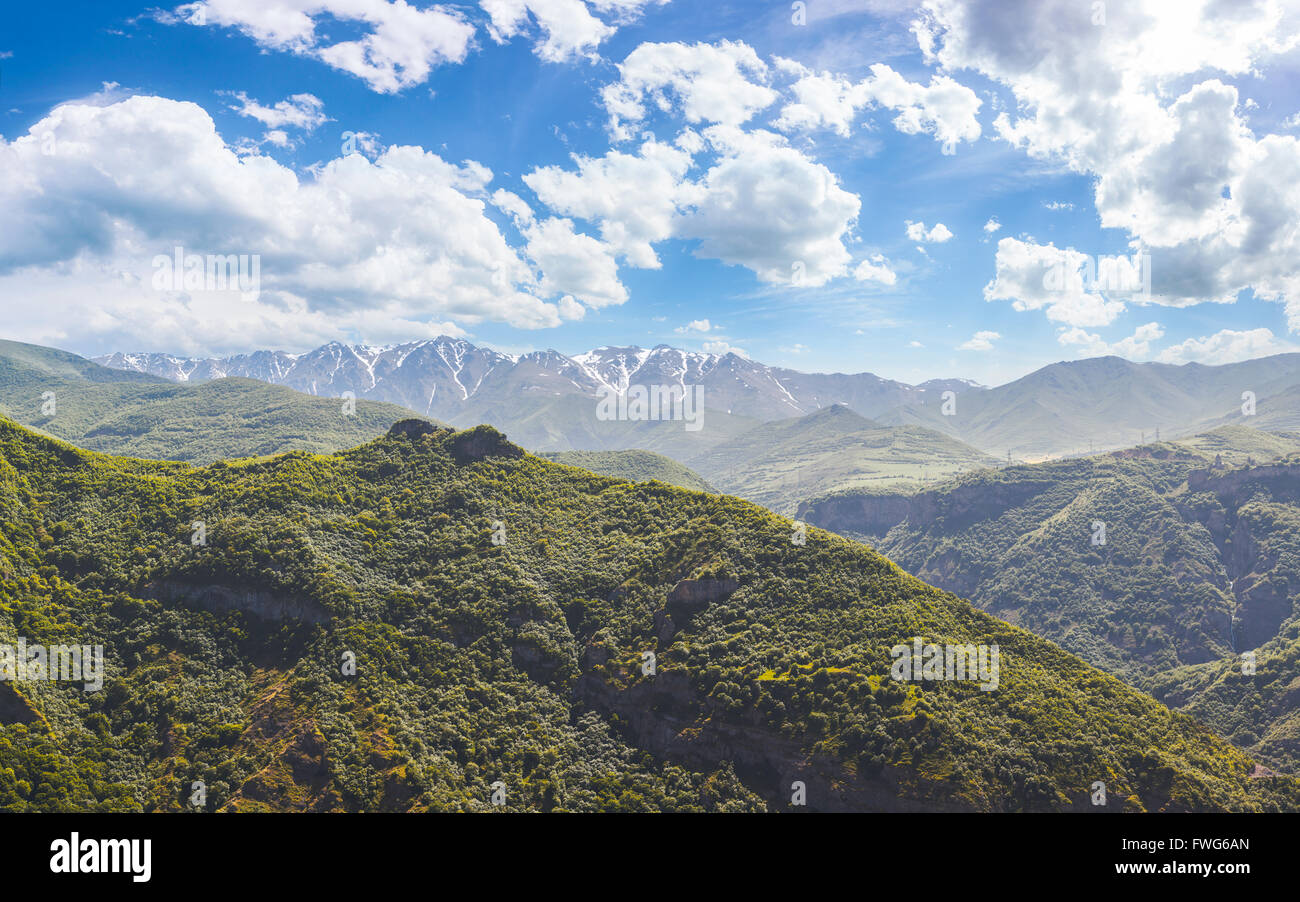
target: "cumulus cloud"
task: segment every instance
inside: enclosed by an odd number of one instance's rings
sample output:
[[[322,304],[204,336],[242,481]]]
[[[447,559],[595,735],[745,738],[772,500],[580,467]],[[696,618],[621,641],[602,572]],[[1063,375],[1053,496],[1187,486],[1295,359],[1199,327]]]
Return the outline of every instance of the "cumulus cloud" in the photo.
[[[1092,258],[1072,249],[1062,249],[1006,237],[998,242],[995,264],[996,276],[982,290],[986,301],[1011,300],[1014,309],[1021,311],[1044,309],[1049,319],[1080,327],[1095,327],[1109,325],[1126,309],[1125,301],[1096,289],[1097,285],[1089,277]]]
[[[1231,363],[1263,356],[1300,350],[1297,346],[1280,340],[1266,327],[1252,330],[1238,331],[1226,329],[1207,337],[1190,339],[1161,351],[1157,358],[1161,362],[1175,364],[1194,362],[1211,365]]]
[[[987,234],[992,234],[1001,229],[1002,225],[995,216],[989,219],[983,226],[983,231]]]
[[[750,268],[764,282],[817,286],[846,273],[851,257],[844,243],[861,207],[857,196],[843,189],[833,173],[773,132],[715,125],[698,134],[688,129],[673,145],[647,139],[635,155],[614,150],[599,158],[574,157],[575,168],[543,167],[526,174],[523,179],[542,201],[559,212],[597,222],[603,240],[632,265],[651,268],[660,266],[654,244],[672,238],[694,242],[696,255]]]
[[[1104,341],[1099,335],[1090,333],[1079,327],[1063,330],[1058,336],[1058,343],[1067,346],[1075,346],[1082,356],[1119,356],[1130,359],[1138,359],[1147,357],[1151,350],[1150,344],[1164,336],[1164,330],[1156,321],[1138,326],[1133,334],[1112,345]]]
[[[651,140],[643,143],[636,155],[613,150],[601,157],[574,156],[574,170],[556,166],[540,167],[525,175],[524,182],[543,203],[560,213],[598,222],[602,237],[617,253],[639,268],[659,268],[661,264],[652,245],[671,236],[678,211],[682,182],[692,164],[692,153],[682,147]],[[698,147],[694,141],[686,139],[681,144]]]
[[[942,153],[951,154],[958,142],[977,140],[982,132],[976,115],[982,103],[972,90],[945,76],[933,76],[928,86],[909,81],[887,65],[877,64],[871,67],[871,75],[857,83],[835,73],[811,71],[795,61],[777,59],[778,68],[797,77],[790,90],[795,97],[783,107],[774,127],[784,130],[827,128],[842,136],[848,136],[853,122],[861,109],[877,107],[897,112],[892,122],[899,131],[908,134],[931,134],[942,144]]]
[[[234,335],[265,344],[298,343],[307,336],[336,338],[363,327],[367,336],[413,334],[491,319],[525,328],[555,326],[563,313],[546,298],[563,292],[598,307],[625,300],[610,249],[557,218],[526,228],[524,249],[513,248],[486,213],[492,172],[476,162],[451,163],[418,147],[391,147],[373,161],[356,153],[326,162],[308,179],[262,155],[240,154],[223,142],[208,114],[195,104],[139,95],[104,106],[64,104],[11,143],[0,139],[0,214],[25,227],[0,233],[0,276],[4,296],[24,299],[32,313],[25,324],[34,340],[114,334],[121,345],[152,346],[163,340],[180,349]],[[178,246],[188,254],[259,255],[261,294],[251,302],[222,291],[153,290],[151,276],[158,255],[170,256]]]
[[[673,330],[678,334],[699,333],[708,333],[714,327],[707,318],[704,319],[694,320],[683,326],[677,327]]]
[[[734,346],[725,341],[719,340],[714,341],[707,341],[703,343],[702,348],[705,353],[713,354],[721,356],[730,353],[746,359],[750,358],[748,354],[743,348]]]
[[[668,0],[544,0],[480,0],[480,5],[490,16],[489,32],[495,41],[504,42],[529,30],[530,20],[542,36],[535,44],[536,55],[547,61],[560,62],[576,57],[592,57],[597,46],[616,32],[619,25],[633,20],[640,16],[645,7],[665,4]]]
[[[860,212],[859,197],[844,190],[831,170],[788,145],[776,134],[763,131],[747,132],[723,126],[712,126],[705,135],[721,157],[685,194],[686,211],[679,220],[678,235],[700,241],[695,254],[747,267],[765,282],[785,282],[794,277],[798,284],[815,287],[845,273],[851,258],[843,239]]]
[[[329,119],[323,112],[324,104],[320,99],[309,93],[295,94],[268,107],[251,98],[245,92],[237,92],[233,96],[240,103],[230,107],[243,116],[253,118],[270,128],[293,128],[310,132]]]
[[[1300,7],[1281,0],[1233,3],[1198,0],[1175,4],[1151,0],[1105,5],[1099,20],[1094,5],[1065,0],[928,0],[914,27],[927,58],[951,71],[971,69],[1011,89],[1015,110],[1002,112],[994,123],[997,134],[1037,158],[1055,160],[1093,178],[1095,202],[1102,226],[1125,229],[1136,243],[1151,249],[1155,264],[1151,302],[1176,305],[1232,300],[1244,289],[1285,304],[1291,330],[1300,330],[1300,145],[1292,135],[1255,135],[1242,117],[1246,109],[1231,78],[1254,74],[1300,42]]]
[[[977,331],[969,340],[958,346],[957,350],[984,351],[991,351],[994,347],[993,342],[1001,338],[1000,334],[994,331]]]
[[[235,28],[265,49],[311,57],[362,79],[373,91],[392,94],[427,80],[435,65],[464,61],[474,35],[474,27],[456,10],[437,5],[421,8],[400,0],[203,0],[176,7],[171,13],[159,13],[159,19],[169,24]],[[349,23],[362,33],[356,39],[327,44],[317,30],[331,19]]]
[[[859,281],[872,281],[891,286],[895,284],[897,280],[896,274],[882,255],[877,254],[859,263],[853,271],[854,278]]]
[[[942,223],[938,223],[932,228],[928,230],[923,222],[915,222],[908,220],[905,223],[906,236],[912,241],[928,243],[942,243],[952,239],[953,233]]]
[[[932,76],[929,85],[910,82],[886,65],[876,64],[871,67],[872,74],[865,82],[871,102],[898,113],[892,123],[901,132],[908,134],[930,134],[940,142],[944,154],[952,154],[959,141],[975,141],[982,131],[976,116],[981,104],[974,92],[947,76]]]
[[[268,127],[263,140],[280,147],[293,146],[287,129],[295,129],[310,133],[329,119],[324,113],[324,103],[312,94],[303,93],[293,95],[270,106],[263,105],[242,91],[231,95],[238,101],[237,105],[232,104],[230,108],[243,116],[255,119]]]
[[[662,112],[678,111],[691,124],[717,123],[736,126],[744,123],[776,101],[779,93],[767,85],[770,70],[753,49],[744,43],[723,41],[717,44],[643,43],[636,48],[618,65],[619,79],[603,88],[602,99],[608,113],[611,133],[618,140],[627,140],[650,113],[647,104]]]
[[[602,242],[576,231],[569,219],[550,218],[525,230],[527,254],[541,270],[540,288],[543,295],[568,294],[596,308],[624,303],[628,298],[627,291],[618,278],[616,261],[610,248]]]

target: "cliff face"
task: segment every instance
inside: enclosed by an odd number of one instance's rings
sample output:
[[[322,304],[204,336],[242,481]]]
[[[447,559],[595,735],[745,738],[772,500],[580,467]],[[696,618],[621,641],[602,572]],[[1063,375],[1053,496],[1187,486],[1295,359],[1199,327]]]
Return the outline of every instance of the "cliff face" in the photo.
[[[1266,491],[1277,501],[1300,502],[1300,462],[1292,461],[1221,471],[1209,469],[1195,470],[1188,474],[1187,483],[1191,492],[1211,492],[1224,501],[1239,505],[1261,490]]]
[[[804,502],[799,508],[798,517],[815,526],[850,535],[883,536],[900,523],[906,522],[915,525],[929,524],[942,520],[947,530],[962,529],[981,521],[994,519],[1011,509],[1024,503],[1051,486],[1048,480],[1025,480],[1014,482],[991,484],[959,485],[948,489],[923,491],[913,494],[842,494]]]
[[[146,586],[142,594],[165,602],[200,608],[220,614],[235,611],[248,613],[268,622],[296,621],[314,624],[323,623],[330,619],[328,612],[318,603],[310,599],[283,595],[256,588],[239,588],[213,584],[191,585],[175,581],[157,581]]]
[[[1300,590],[1285,573],[1292,563],[1284,560],[1287,538],[1275,529],[1277,512],[1300,505],[1300,463],[1279,463],[1226,471],[1200,470],[1190,473],[1186,484],[1190,498],[1181,506],[1186,515],[1207,528],[1218,549],[1237,604],[1234,620],[1236,646],[1240,649],[1253,648],[1271,639],[1293,612],[1293,598]],[[1190,503],[1211,494],[1214,503]]]
[[[881,536],[908,517],[911,497],[903,494],[893,494],[885,495],[847,494],[800,503],[796,517],[814,526],[848,535]]]

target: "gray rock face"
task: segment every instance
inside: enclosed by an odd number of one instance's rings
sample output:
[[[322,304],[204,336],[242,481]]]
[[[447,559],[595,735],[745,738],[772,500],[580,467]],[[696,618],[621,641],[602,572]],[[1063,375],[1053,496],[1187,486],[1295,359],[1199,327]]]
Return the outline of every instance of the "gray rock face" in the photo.
[[[252,614],[263,620],[274,622],[294,620],[315,624],[330,620],[330,614],[315,600],[277,595],[263,590],[237,588],[213,584],[197,586],[173,582],[158,582],[145,587],[145,595],[165,602],[197,607],[217,613],[225,613],[236,610]]]

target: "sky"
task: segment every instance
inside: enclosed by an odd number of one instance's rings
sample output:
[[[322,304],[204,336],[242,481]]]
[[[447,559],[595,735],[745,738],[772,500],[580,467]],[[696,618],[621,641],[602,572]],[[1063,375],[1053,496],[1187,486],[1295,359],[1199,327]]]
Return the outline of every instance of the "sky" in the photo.
[[[220,356],[266,348],[301,352],[331,341],[383,345],[453,334],[507,352],[666,344],[812,371],[869,372],[910,382],[953,376],[999,385],[1054,361],[1114,353],[1138,361],[1222,363],[1298,349],[1300,305],[1300,2],[1043,0],[820,0],[736,3],[677,0],[500,0],[435,4],[402,0],[219,0],[158,7],[98,0],[17,6],[7,12],[0,47],[0,336],[92,355],[118,351]],[[231,287],[206,275],[209,259],[246,255],[245,284]]]

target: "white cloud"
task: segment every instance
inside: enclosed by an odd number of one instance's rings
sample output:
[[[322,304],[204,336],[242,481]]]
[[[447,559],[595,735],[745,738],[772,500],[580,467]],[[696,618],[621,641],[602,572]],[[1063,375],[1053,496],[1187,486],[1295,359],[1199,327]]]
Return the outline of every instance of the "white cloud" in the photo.
[[[403,0],[203,0],[178,6],[172,14],[160,13],[159,19],[170,24],[234,27],[261,47],[315,58],[330,66],[361,78],[373,90],[380,93],[394,93],[427,80],[435,65],[465,60],[475,29],[457,10],[437,5],[426,8],[413,6]],[[330,20],[349,22],[363,32],[357,39],[326,44],[316,29]]]
[[[1067,0],[928,0],[915,28],[926,56],[949,70],[972,69],[1012,89],[1016,110],[998,115],[996,133],[1037,158],[1055,160],[1093,178],[1096,206],[1102,227],[1126,229],[1135,243],[1152,250],[1154,265],[1152,302],[1175,305],[1231,300],[1244,289],[1285,304],[1290,329],[1300,331],[1300,143],[1291,135],[1255,135],[1242,117],[1248,110],[1230,79],[1258,76],[1269,63],[1300,44],[1300,5],[1279,0],[1249,2],[1136,0],[1103,6],[1104,23],[1093,22],[1095,5]]]
[[[293,142],[288,133],[287,129],[295,129],[309,133],[330,119],[324,114],[322,101],[313,95],[304,93],[293,95],[268,107],[249,97],[243,91],[232,95],[240,103],[229,107],[243,116],[255,119],[268,127],[263,137],[263,141],[279,147],[293,147]]]
[[[1161,351],[1157,358],[1160,362],[1178,364],[1193,362],[1212,365],[1236,362],[1274,354],[1293,352],[1300,350],[1297,346],[1277,339],[1268,328],[1259,328],[1246,331],[1223,330],[1208,337],[1190,339]]]
[[[479,5],[490,15],[489,34],[500,44],[527,30],[530,18],[545,36],[534,45],[538,57],[551,62],[560,62],[576,57],[594,57],[597,46],[615,33],[618,25],[632,21],[640,15],[645,7],[665,4],[667,0],[536,0],[480,0]],[[607,14],[603,19],[597,13]]]
[[[997,244],[995,278],[986,285],[983,292],[986,301],[1012,300],[1014,309],[1021,311],[1045,309],[1049,319],[1075,326],[1095,327],[1109,325],[1126,309],[1125,302],[1098,291],[1090,291],[1085,279],[1090,257],[1072,249],[1060,249],[1051,244],[1040,245],[1005,236]]]
[[[586,308],[575,300],[572,296],[565,295],[557,302],[557,306],[560,317],[565,320],[580,320],[585,316]]]
[[[987,234],[992,234],[1001,229],[1002,225],[995,216],[989,219],[983,226],[983,231]]]
[[[854,278],[859,281],[874,281],[886,285],[894,285],[897,280],[896,274],[889,265],[887,260],[881,255],[877,254],[867,260],[863,260],[853,271]]]
[[[832,171],[787,145],[779,135],[764,131],[746,132],[725,126],[707,128],[705,136],[721,157],[684,195],[684,211],[676,227],[677,236],[700,241],[695,254],[747,267],[769,283],[789,282],[795,272],[800,285],[816,287],[846,272],[851,257],[843,241],[861,209],[859,197],[842,189]]]
[[[243,92],[238,92],[233,95],[240,104],[229,107],[241,115],[255,119],[268,127],[277,129],[292,128],[310,132],[329,119],[323,112],[324,105],[320,99],[309,93],[295,94],[268,107],[249,97]]]
[[[702,348],[705,353],[714,354],[721,356],[731,353],[743,358],[748,359],[749,355],[744,349],[730,345],[727,341],[718,340],[716,341],[707,341],[703,343]]]
[[[525,230],[527,253],[543,273],[540,283],[541,294],[548,296],[562,293],[572,295],[593,307],[623,304],[628,298],[627,290],[618,279],[616,262],[610,248],[601,241],[575,231],[572,221],[567,219],[550,218]]]
[[[521,229],[531,226],[535,219],[533,212],[527,203],[517,195],[504,189],[497,189],[492,196],[492,204],[507,213]]]
[[[942,223],[938,223],[932,228],[927,231],[925,223],[906,220],[905,229],[908,239],[912,241],[931,243],[942,243],[952,239],[953,233]]]
[[[1099,335],[1090,333],[1079,327],[1063,330],[1058,336],[1058,342],[1063,345],[1077,346],[1082,356],[1118,356],[1130,359],[1139,359],[1147,357],[1150,353],[1150,343],[1164,337],[1164,330],[1157,322],[1151,322],[1138,327],[1133,334],[1112,345],[1102,340]]]
[[[635,155],[613,150],[599,158],[574,156],[575,170],[566,170],[559,166],[540,167],[525,175],[523,180],[542,202],[560,213],[599,222],[602,238],[631,264],[640,268],[659,268],[661,264],[652,245],[671,236],[683,180],[692,163],[692,153],[679,147],[654,141],[646,141]],[[689,138],[685,143],[689,146],[698,146]]]
[[[827,128],[847,138],[858,112],[868,104],[869,96],[864,83],[855,83],[842,76],[828,72],[814,72],[791,60],[777,58],[776,63],[778,68],[797,77],[790,89],[795,98],[782,108],[779,118],[773,122],[773,127],[786,131]]]
[[[864,83],[873,102],[898,113],[892,122],[898,130],[907,134],[931,134],[940,142],[943,154],[952,154],[959,141],[974,141],[980,137],[981,128],[976,117],[981,103],[973,91],[946,76],[932,76],[928,86],[910,82],[886,65],[876,64],[871,67],[872,74]]]
[[[706,128],[703,136],[686,129],[673,145],[647,139],[635,155],[614,150],[599,158],[574,157],[576,169],[547,166],[524,175],[524,181],[544,203],[561,213],[597,223],[603,240],[628,263],[643,268],[660,267],[654,244],[672,238],[696,242],[695,255],[747,267],[768,283],[789,283],[793,278],[812,288],[846,272],[851,256],[843,244],[860,210],[860,199],[841,188],[834,174],[772,132],[716,125]]]
[[[707,333],[714,327],[707,318],[706,319],[694,320],[683,326],[677,327],[673,330],[678,334],[697,333]]]
[[[951,154],[959,141],[976,141],[982,131],[976,115],[982,103],[973,91],[946,76],[933,76],[928,86],[909,81],[885,64],[872,65],[870,77],[856,83],[830,72],[814,72],[793,61],[777,58],[777,67],[798,77],[791,89],[795,99],[784,106],[773,126],[783,130],[827,128],[847,137],[859,109],[878,107],[898,112],[892,123],[901,132],[908,134],[930,134],[940,142],[943,154]]]
[[[992,351],[994,346],[992,342],[1001,338],[1000,334],[994,331],[977,331],[969,340],[958,346],[957,350],[986,351]]]
[[[63,104],[13,142],[0,141],[0,217],[25,226],[0,233],[0,296],[23,299],[28,340],[69,340],[98,345],[104,335],[120,346],[216,347],[223,342],[299,345],[309,337],[331,339],[362,329],[368,340],[452,330],[487,319],[526,328],[557,326],[562,314],[546,297],[563,292],[597,307],[625,299],[610,249],[555,218],[526,230],[526,249],[540,273],[509,243],[485,213],[492,173],[475,161],[452,164],[418,147],[391,147],[373,162],[357,153],[328,161],[307,178],[260,154],[241,155],[223,142],[208,114],[195,104],[139,95],[107,106]],[[151,288],[152,262],[178,245],[193,254],[260,254],[261,295],[245,302],[232,292],[156,291]],[[47,132],[55,138],[54,154],[41,152]]]
[[[679,111],[690,124],[717,123],[736,126],[744,123],[776,101],[779,94],[767,85],[768,67],[748,45],[723,40],[718,44],[642,43],[618,65],[620,79],[602,89],[602,99],[610,118],[610,131],[618,141],[632,137],[635,126],[643,122],[649,113],[647,104],[661,112]]]

